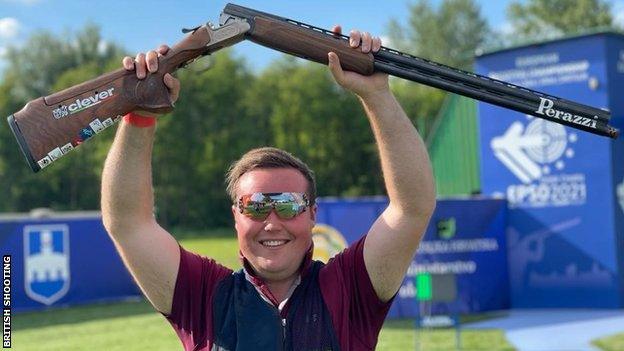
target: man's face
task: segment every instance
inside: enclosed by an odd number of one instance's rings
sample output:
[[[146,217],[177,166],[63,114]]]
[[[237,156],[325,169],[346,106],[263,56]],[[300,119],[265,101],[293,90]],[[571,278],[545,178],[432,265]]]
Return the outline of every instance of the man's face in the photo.
[[[274,281],[288,279],[297,273],[302,260],[311,244],[311,232],[315,223],[316,207],[311,208],[291,219],[280,219],[273,209],[265,220],[255,220],[241,214],[237,206],[232,206],[240,250],[260,276],[265,279]],[[305,193],[308,186],[306,178],[297,170],[290,168],[279,168],[277,169],[258,169],[244,174],[239,180],[237,190],[237,198],[243,195],[261,192],[266,193],[296,192]],[[273,241],[271,246],[267,245],[268,240]],[[277,240],[280,245],[274,246]]]

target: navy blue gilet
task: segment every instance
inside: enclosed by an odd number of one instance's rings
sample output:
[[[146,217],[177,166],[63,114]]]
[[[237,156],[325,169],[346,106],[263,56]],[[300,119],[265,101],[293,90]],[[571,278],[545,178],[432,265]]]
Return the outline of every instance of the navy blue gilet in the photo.
[[[236,272],[219,282],[213,301],[213,351],[270,351],[277,350],[292,351],[336,351],[340,350],[329,312],[323,300],[318,278],[320,269],[325,264],[314,260],[289,299],[286,319],[281,318],[278,308],[264,301],[258,291],[245,277],[243,270]]]

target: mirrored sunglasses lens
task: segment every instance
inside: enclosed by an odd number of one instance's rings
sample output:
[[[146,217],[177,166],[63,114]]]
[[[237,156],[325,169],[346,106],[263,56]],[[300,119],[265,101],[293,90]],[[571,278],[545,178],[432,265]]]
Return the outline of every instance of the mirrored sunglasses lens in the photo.
[[[262,194],[257,193],[247,197],[243,197],[242,202],[243,214],[251,218],[256,219],[263,219],[267,217],[270,212],[272,207],[269,199],[265,199]]]
[[[273,208],[275,208],[277,215],[283,219],[289,219],[293,218],[305,210],[306,206],[303,194],[287,192],[282,193],[255,193],[248,195],[244,195],[241,199],[241,205],[244,215],[253,219],[260,220],[266,219]]]
[[[277,213],[279,217],[286,219],[289,219],[295,217],[298,213],[299,215],[299,206],[297,203],[293,202],[279,202],[281,203],[276,203],[275,208]]]
[[[263,219],[267,217],[271,209],[271,206],[263,205],[259,206],[253,205],[247,205],[249,206],[245,206],[242,213],[249,217],[255,219]]]

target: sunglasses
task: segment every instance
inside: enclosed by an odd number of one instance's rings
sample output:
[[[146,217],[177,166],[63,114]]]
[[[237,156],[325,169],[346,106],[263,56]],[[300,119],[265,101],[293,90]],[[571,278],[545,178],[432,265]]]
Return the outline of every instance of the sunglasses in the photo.
[[[283,192],[281,193],[256,193],[244,195],[240,197],[237,205],[240,212],[251,219],[258,220],[263,220],[267,218],[273,208],[280,219],[291,219],[295,217],[306,210],[310,203],[305,193]]]

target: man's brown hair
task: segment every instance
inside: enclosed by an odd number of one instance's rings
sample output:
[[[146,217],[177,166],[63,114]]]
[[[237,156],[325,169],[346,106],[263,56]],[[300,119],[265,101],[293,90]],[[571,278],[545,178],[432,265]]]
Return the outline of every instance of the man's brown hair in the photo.
[[[283,150],[272,147],[263,147],[250,150],[238,160],[232,163],[226,175],[227,191],[233,203],[237,202],[236,191],[239,179],[246,173],[256,169],[285,168],[292,168],[297,170],[308,180],[308,188],[306,192],[311,205],[315,204],[316,194],[316,185],[314,173],[302,160]]]

